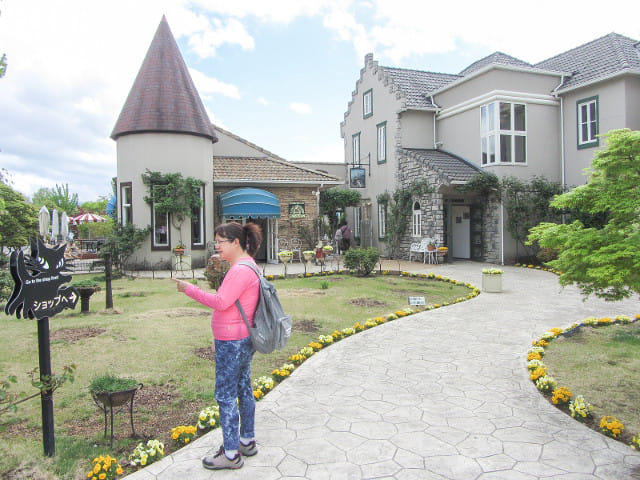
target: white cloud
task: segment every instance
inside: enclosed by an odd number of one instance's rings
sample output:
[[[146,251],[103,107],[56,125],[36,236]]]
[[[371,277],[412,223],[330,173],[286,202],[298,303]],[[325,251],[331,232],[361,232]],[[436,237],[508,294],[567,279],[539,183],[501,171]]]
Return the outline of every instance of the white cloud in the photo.
[[[289,104],[289,108],[293,111],[300,114],[309,114],[313,113],[311,108],[308,104],[297,102],[293,102]]]
[[[200,57],[204,58],[215,55],[216,49],[222,45],[227,44],[237,44],[244,50],[253,50],[255,46],[255,42],[252,36],[248,32],[243,24],[238,20],[234,18],[230,18],[223,21],[217,18],[213,18],[209,28],[203,31],[195,33],[189,38],[189,45]]]
[[[260,97],[257,99],[258,103],[259,103],[266,107],[267,106],[269,105],[269,101],[262,97]]]
[[[238,88],[234,85],[226,83],[206,75],[198,70],[189,67],[189,72],[200,95],[203,96],[207,94],[218,93],[230,98],[240,99],[241,95]]]

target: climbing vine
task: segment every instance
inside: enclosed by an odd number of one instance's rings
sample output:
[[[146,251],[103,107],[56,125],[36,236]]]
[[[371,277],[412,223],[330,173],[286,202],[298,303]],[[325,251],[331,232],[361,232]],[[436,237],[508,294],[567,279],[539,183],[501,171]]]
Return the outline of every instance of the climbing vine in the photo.
[[[170,214],[172,225],[177,229],[181,229],[181,225],[185,218],[191,218],[195,209],[202,208],[202,201],[200,195],[200,189],[206,182],[190,177],[184,177],[179,173],[168,173],[152,172],[147,169],[142,175],[143,182],[147,187],[149,194],[144,197],[145,202],[154,208],[159,214]]]
[[[409,221],[414,197],[418,197],[436,191],[433,187],[428,184],[427,180],[422,179],[404,188],[398,188],[393,193],[385,192],[377,196],[377,203],[385,205],[386,212],[386,240],[390,256],[394,258],[394,253],[399,251],[400,242],[405,234]]]

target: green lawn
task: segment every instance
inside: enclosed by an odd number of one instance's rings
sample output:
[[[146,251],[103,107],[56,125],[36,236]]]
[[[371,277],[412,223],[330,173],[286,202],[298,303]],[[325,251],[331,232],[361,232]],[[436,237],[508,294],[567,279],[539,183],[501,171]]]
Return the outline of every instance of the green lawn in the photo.
[[[196,423],[199,410],[214,403],[214,366],[210,358],[212,338],[210,327],[210,311],[177,291],[173,281],[140,279],[120,279],[113,282],[114,311],[106,312],[104,290],[91,296],[91,314],[83,315],[78,310],[66,311],[50,319],[52,369],[59,373],[65,365],[76,364],[76,382],[63,385],[54,395],[56,455],[53,459],[42,458],[41,412],[39,398],[20,404],[17,414],[3,414],[4,430],[0,443],[0,477],[9,472],[23,478],[85,478],[91,461],[97,454],[110,453],[122,462],[134,448],[136,440],[129,438],[130,430],[127,412],[116,415],[114,451],[109,452],[108,441],[103,438],[103,418],[88,392],[88,385],[95,374],[109,373],[132,377],[145,385],[136,396],[135,421],[136,432],[148,438],[160,438],[170,451],[169,433],[170,427]],[[435,280],[394,276],[359,278],[348,275],[274,280],[286,311],[293,316],[293,332],[287,348],[269,355],[256,354],[252,367],[252,378],[270,374],[273,369],[285,363],[288,357],[319,336],[407,307],[407,296],[424,296],[428,305],[450,302],[469,294],[469,287]],[[34,392],[26,372],[38,365],[37,321],[1,316],[3,334],[0,338],[0,378],[17,375],[20,383],[11,386],[11,392]],[[197,285],[206,289],[207,283],[201,280]]]

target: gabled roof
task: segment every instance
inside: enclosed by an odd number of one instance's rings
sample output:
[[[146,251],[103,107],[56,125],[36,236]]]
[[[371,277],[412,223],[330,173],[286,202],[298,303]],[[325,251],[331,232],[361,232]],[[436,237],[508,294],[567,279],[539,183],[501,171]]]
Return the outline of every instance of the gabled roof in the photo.
[[[640,72],[640,52],[637,41],[616,33],[611,33],[604,36],[560,54],[538,63],[535,67],[552,71],[567,72],[572,74],[558,90],[570,89],[626,71]]]
[[[427,167],[446,177],[450,183],[465,183],[478,173],[482,173],[483,170],[469,162],[458,156],[441,150],[427,149],[408,149],[406,148],[401,150],[403,154],[411,157],[422,162]]]
[[[137,133],[166,132],[190,134],[210,138],[213,142],[217,141],[213,128],[165,17],[163,16],[152,41],[142,65],[111,135],[114,140],[123,135]]]
[[[502,65],[523,68],[534,68],[531,64],[501,52],[495,52],[473,63],[460,72],[459,75],[464,76],[468,75],[489,65]]]
[[[399,90],[406,97],[406,108],[422,108],[435,107],[428,94],[461,77],[457,75],[388,67],[381,67],[383,71],[389,79]]]
[[[328,184],[332,185],[344,183],[335,177],[322,172],[299,166],[294,163],[279,159],[266,157],[255,157],[213,156],[213,181],[218,184],[229,183],[239,184],[243,183],[276,184]]]

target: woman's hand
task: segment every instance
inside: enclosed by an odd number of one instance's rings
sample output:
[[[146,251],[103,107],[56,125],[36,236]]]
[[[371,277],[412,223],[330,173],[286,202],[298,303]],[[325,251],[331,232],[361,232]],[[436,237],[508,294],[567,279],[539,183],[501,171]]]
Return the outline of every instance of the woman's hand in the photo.
[[[182,280],[175,278],[173,278],[171,279],[177,283],[177,291],[180,292],[185,292],[186,289],[189,284],[189,283]]]

